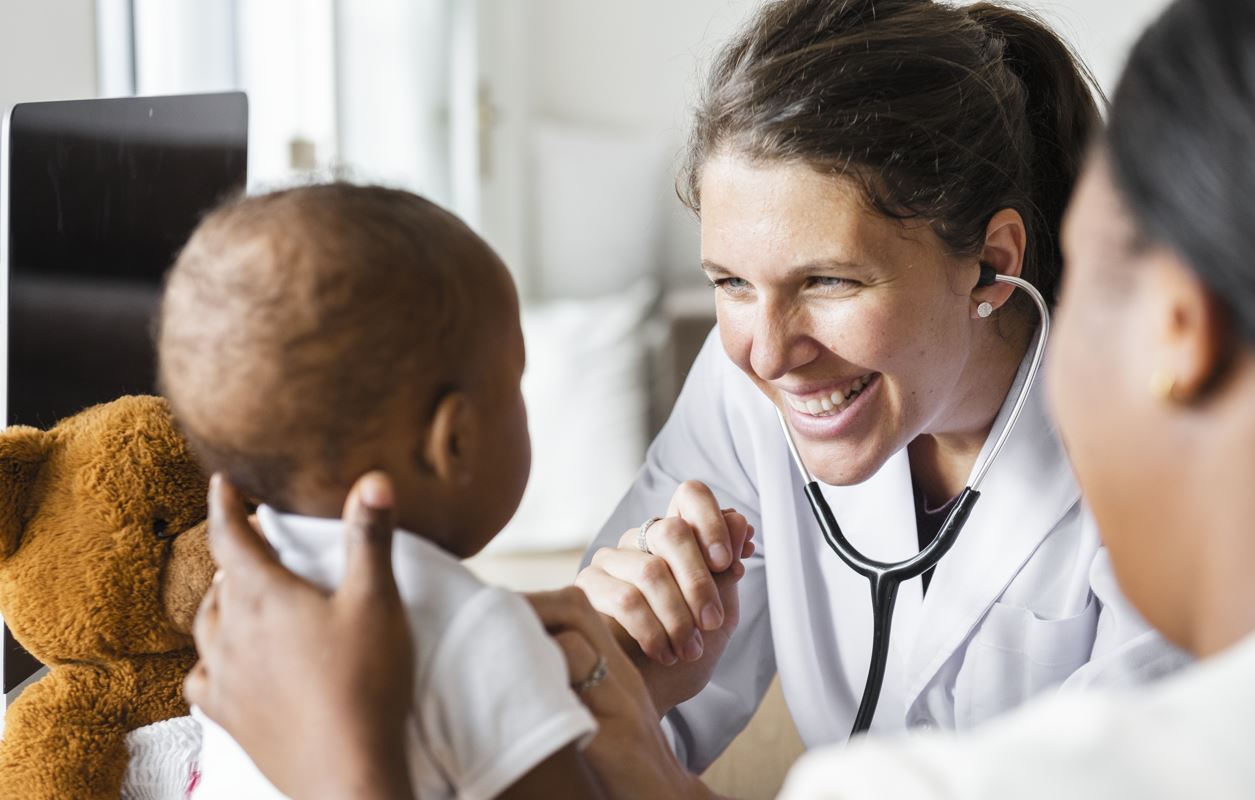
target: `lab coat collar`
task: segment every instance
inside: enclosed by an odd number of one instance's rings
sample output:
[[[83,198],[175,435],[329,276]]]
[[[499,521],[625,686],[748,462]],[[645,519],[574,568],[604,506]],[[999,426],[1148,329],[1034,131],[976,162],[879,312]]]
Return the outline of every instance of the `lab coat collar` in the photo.
[[[946,597],[945,602],[924,602],[914,650],[909,657],[904,697],[907,710],[949,658],[966,642],[973,630],[1056,525],[1081,498],[1063,447],[1048,417],[1043,379],[1039,378],[1029,392],[1022,415],[981,486],[981,496],[952,551],[939,563],[930,582],[929,597]],[[981,453],[982,460],[987,456],[1007,419],[1025,381],[1033,352],[1026,356]]]

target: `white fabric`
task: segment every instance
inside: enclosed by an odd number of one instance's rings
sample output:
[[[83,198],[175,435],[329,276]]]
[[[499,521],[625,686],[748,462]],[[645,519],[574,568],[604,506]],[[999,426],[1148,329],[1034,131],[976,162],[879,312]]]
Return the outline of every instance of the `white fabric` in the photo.
[[[1203,662],[1152,688],[1046,698],[967,735],[911,735],[896,741],[862,741],[847,747],[822,748],[804,756],[789,774],[781,800],[935,799],[1106,800],[1113,798],[1164,800],[1183,798],[1255,798],[1255,762],[1250,753],[1255,732],[1255,636],[1217,657]]]
[[[1094,524],[1082,505],[1066,457],[1047,418],[1041,385],[1032,390],[1022,418],[981,488],[983,493],[955,547],[936,568],[925,600],[918,580],[903,585],[898,597],[885,680],[872,731],[885,733],[930,726],[964,730],[1067,682],[1085,686],[1137,682],[1171,671],[1189,659],[1154,633],[1118,593]],[[871,607],[868,583],[842,563],[823,543],[770,403],[723,353],[716,329],[699,355],[668,423],[650,449],[641,473],[593,545],[613,546],[623,532],[664,511],[680,480],[696,479],[711,485],[722,506],[738,507],[754,524],[758,546],[740,583],[741,623],[707,688],[668,715],[678,753],[693,771],[702,771],[748,722],[776,671],[799,733],[808,747],[845,741],[866,679],[871,641]],[[869,557],[895,561],[916,554],[918,542],[908,457],[902,451],[860,486],[822,488],[846,536]],[[1023,379],[1023,369],[993,430],[998,431]]]
[[[493,798],[550,756],[571,743],[584,744],[596,728],[592,718],[569,687],[564,658],[522,597],[481,583],[452,556],[418,536],[399,530],[394,541],[394,572],[408,616],[415,654],[415,703],[408,733],[408,753],[417,798]],[[344,544],[341,521],[282,515],[263,505],[258,512],[260,525],[286,567],[327,589],[339,584],[344,574]],[[194,795],[197,800],[281,798],[227,733],[206,718],[200,783]],[[293,743],[299,743],[302,731],[292,730]]]
[[[641,280],[627,291],[591,300],[566,300],[525,307],[521,322],[528,355],[521,387],[528,411],[533,451],[531,476],[516,515],[485,551],[496,554],[584,549],[641,464],[646,447],[648,399],[645,387],[645,349],[641,327],[658,293],[654,283]]]
[[[121,794],[122,800],[185,800],[201,748],[202,734],[200,724],[190,716],[169,719],[133,730],[127,736],[126,742],[130,757],[123,781]]]

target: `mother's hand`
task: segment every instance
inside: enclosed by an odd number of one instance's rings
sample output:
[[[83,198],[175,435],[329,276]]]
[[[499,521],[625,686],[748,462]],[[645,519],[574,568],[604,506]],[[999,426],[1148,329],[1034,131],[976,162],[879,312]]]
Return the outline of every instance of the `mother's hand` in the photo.
[[[346,797],[413,798],[404,751],[406,717],[412,705],[412,652],[406,618],[391,570],[393,489],[385,476],[373,472],[361,478],[347,499],[344,514],[348,553],[344,583],[333,594],[323,591],[285,569],[247,518],[241,496],[226,480],[217,475],[211,483],[209,537],[219,572],[198,613],[194,631],[200,659],[185,681],[185,698],[223,727],[243,748],[272,783],[286,795],[303,800]]]
[[[753,553],[752,528],[744,516],[732,509],[721,509],[711,489],[692,480],[678,486],[665,516],[647,528],[647,553],[638,548],[638,528],[625,532],[616,548],[598,549],[588,566],[578,574],[575,585],[584,590],[593,607],[613,620],[621,644],[634,656],[659,713],[663,714],[704,688],[740,619],[736,584],[745,572],[740,560]]]
[[[598,732],[583,754],[609,798],[707,799],[715,796],[678,762],[660,726],[658,713],[640,674],[618,644],[601,616],[596,612],[581,589],[569,587],[558,591],[530,594],[528,598],[546,628],[561,647],[567,662],[570,682],[598,722]]]

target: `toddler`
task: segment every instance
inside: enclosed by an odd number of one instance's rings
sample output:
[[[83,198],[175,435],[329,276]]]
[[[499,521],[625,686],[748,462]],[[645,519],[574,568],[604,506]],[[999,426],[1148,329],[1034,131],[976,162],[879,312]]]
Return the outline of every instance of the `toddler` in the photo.
[[[185,434],[208,470],[220,471],[261,503],[257,516],[263,532],[287,567],[328,589],[342,580],[345,548],[339,516],[352,481],[369,470],[384,469],[394,480],[399,531],[394,543],[394,567],[415,645],[414,703],[407,746],[413,782],[422,799],[593,795],[577,751],[596,725],[568,685],[563,657],[521,597],[480,583],[459,561],[480,550],[513,515],[530,469],[530,446],[520,384],[525,357],[517,298],[509,273],[488,246],[454,216],[409,192],[333,183],[234,201],[208,216],[194,233],[168,276],[158,337],[160,383]],[[207,719],[196,800],[279,797],[226,732]]]

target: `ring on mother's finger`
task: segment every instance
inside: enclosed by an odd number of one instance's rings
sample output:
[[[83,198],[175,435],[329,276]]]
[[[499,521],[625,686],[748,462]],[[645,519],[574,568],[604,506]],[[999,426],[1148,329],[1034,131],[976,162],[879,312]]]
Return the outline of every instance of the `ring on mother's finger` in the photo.
[[[649,528],[654,524],[662,519],[662,517],[654,517],[644,522],[639,528],[636,537],[636,546],[639,551],[648,554],[652,554],[647,542],[646,536]]]
[[[604,681],[608,672],[608,664],[604,656],[598,655],[597,661],[587,677],[571,687],[578,693],[583,693],[595,687]]]

